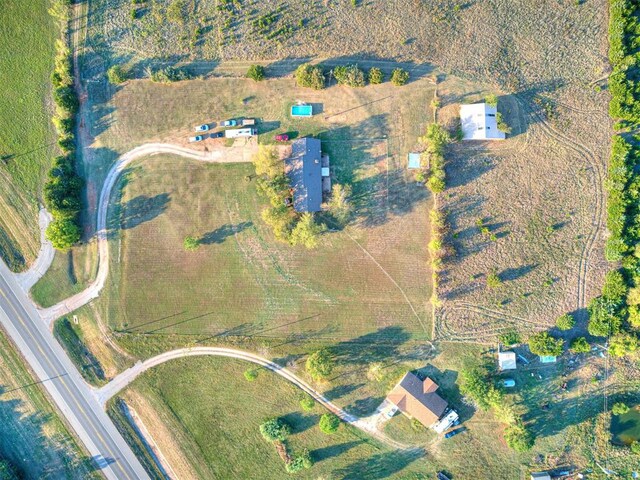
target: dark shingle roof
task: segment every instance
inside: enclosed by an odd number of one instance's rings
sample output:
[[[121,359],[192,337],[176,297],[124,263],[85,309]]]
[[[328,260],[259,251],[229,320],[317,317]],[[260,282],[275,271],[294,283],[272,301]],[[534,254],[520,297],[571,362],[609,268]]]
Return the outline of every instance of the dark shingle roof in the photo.
[[[292,153],[290,157],[286,159],[287,174],[294,190],[294,207],[296,211],[303,212],[315,212],[321,210],[322,196],[321,155],[321,142],[317,139],[306,137],[292,141]]]

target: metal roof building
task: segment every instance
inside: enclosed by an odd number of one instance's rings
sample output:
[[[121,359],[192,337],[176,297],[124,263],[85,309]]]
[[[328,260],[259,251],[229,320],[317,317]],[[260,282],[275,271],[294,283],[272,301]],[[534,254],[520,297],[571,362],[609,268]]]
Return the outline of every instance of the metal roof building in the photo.
[[[498,354],[499,370],[509,370],[517,368],[516,359],[516,354],[510,350],[505,352],[499,352]]]
[[[505,133],[498,129],[496,116],[498,107],[489,105],[485,103],[478,103],[480,104],[461,105],[460,110],[460,116],[463,135],[463,140],[500,140],[505,139]]]
[[[292,142],[292,155],[285,160],[286,173],[289,178],[294,191],[293,196],[294,209],[299,212],[316,212],[321,210],[322,198],[322,176],[321,153],[321,142],[317,139],[306,137],[305,138],[297,139]]]

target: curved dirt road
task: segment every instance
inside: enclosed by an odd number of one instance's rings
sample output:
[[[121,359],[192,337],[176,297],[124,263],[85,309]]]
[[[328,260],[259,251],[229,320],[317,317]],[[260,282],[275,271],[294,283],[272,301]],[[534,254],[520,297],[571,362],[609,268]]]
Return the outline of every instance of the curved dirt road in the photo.
[[[414,447],[410,447],[389,438],[366,421],[348,413],[312,388],[308,383],[289,370],[274,362],[246,351],[236,349],[217,347],[193,347],[169,351],[141,362],[119,374],[103,387],[94,390],[95,397],[103,407],[109,399],[125,388],[141,374],[153,367],[171,360],[181,358],[193,356],[218,356],[232,358],[250,362],[261,366],[277,374],[307,393],[319,403],[338,416],[345,422],[373,436],[379,440],[394,448],[402,450],[419,450]]]
[[[109,250],[106,225],[108,206],[112,191],[119,177],[129,164],[136,160],[156,154],[169,154],[210,163],[235,163],[229,157],[224,155],[222,150],[204,151],[198,151],[170,144],[158,143],[147,143],[133,149],[121,156],[111,168],[106,178],[99,198],[97,218],[98,270],[95,281],[84,290],[46,309],[37,309],[41,317],[49,326],[57,318],[70,313],[97,298],[105,283],[109,269]],[[245,157],[240,157],[237,163],[246,162]]]

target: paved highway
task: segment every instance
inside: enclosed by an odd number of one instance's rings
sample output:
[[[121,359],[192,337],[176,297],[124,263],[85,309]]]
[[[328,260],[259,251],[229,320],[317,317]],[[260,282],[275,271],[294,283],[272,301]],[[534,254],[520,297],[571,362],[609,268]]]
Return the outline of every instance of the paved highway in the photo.
[[[94,396],[90,388],[81,377],[38,314],[30,300],[20,287],[14,275],[0,259],[0,322],[66,419],[107,478],[116,480],[133,479],[149,479],[147,473],[117,430]]]

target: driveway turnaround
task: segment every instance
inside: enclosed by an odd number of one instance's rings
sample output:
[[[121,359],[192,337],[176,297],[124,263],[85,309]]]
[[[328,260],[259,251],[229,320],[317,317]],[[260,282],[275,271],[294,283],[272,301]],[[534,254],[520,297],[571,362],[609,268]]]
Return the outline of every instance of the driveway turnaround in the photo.
[[[54,338],[47,325],[43,323],[31,301],[19,285],[14,275],[0,259],[0,323],[11,338],[55,403],[106,477],[113,480],[136,479],[149,479],[148,475],[130,448],[119,433],[78,372]]]
[[[133,149],[120,156],[117,161],[110,169],[103,185],[99,199],[97,219],[97,234],[99,263],[97,275],[93,283],[84,290],[48,308],[39,310],[40,316],[48,324],[88,303],[97,297],[102,289],[108,275],[109,265],[109,253],[106,222],[108,208],[112,190],[120,176],[129,164],[136,160],[156,154],[169,154],[210,163],[240,163],[250,161],[251,156],[238,155],[234,159],[224,154],[224,146],[218,150],[202,151],[194,150],[176,145],[160,143],[147,143]]]

